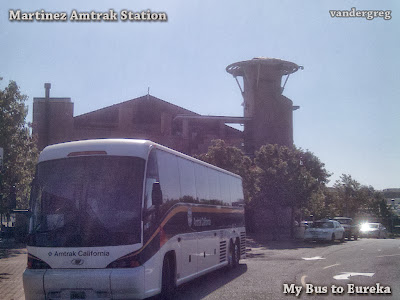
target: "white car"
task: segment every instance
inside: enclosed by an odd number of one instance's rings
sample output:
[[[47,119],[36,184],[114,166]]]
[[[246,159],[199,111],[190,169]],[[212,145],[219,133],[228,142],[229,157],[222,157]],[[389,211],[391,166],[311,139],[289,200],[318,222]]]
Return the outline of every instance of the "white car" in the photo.
[[[332,241],[339,240],[343,242],[345,237],[344,229],[340,223],[336,221],[332,220],[321,220],[312,223],[310,227],[305,230],[304,240],[308,241],[317,240],[328,241]]]

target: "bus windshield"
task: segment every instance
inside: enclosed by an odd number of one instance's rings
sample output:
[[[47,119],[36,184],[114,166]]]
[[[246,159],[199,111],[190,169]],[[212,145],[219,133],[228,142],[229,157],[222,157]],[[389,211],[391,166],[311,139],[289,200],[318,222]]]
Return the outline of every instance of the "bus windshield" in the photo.
[[[31,193],[31,203],[32,215],[28,245],[43,247],[79,247],[112,246],[139,243],[141,239],[141,202],[145,160],[140,158],[132,157],[106,156],[82,156],[41,162],[38,166]]]

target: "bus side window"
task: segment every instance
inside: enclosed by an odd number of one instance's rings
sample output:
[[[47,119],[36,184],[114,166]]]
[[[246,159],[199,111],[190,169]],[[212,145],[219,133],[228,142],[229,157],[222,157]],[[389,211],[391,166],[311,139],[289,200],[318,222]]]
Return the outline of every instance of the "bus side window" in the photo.
[[[208,184],[209,190],[209,196],[210,204],[218,205],[222,205],[222,201],[219,176],[219,173],[213,169],[209,168],[208,169],[208,180],[209,186]]]
[[[158,170],[156,152],[155,150],[152,150],[149,155],[147,164],[147,168],[145,182],[145,188],[143,214],[143,229],[144,237],[143,235],[144,243],[148,241],[156,225],[156,210],[152,202],[152,193],[153,183],[159,181],[158,174]]]
[[[177,156],[173,154],[161,150],[157,150],[157,160],[159,175],[159,181],[161,186],[164,202],[170,201],[170,203],[174,202],[178,202],[181,196],[180,177],[179,173],[178,160]]]
[[[145,199],[144,207],[146,210],[152,207],[153,206],[152,201],[152,191],[153,183],[159,181],[156,152],[152,150],[149,156],[146,175],[145,188]]]

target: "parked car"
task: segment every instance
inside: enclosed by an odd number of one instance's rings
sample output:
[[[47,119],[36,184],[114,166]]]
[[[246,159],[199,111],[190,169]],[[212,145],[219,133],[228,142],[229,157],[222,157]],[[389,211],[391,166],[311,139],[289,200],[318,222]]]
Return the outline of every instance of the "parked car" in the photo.
[[[344,217],[336,217],[332,219],[336,221],[337,221],[341,224],[345,231],[345,238],[349,239],[350,240],[353,236],[354,240],[357,240],[359,235],[359,226],[354,225],[353,220],[352,218]]]
[[[360,230],[360,235],[361,237],[374,238],[386,238],[387,236],[387,231],[385,227],[380,223],[365,223],[361,225]]]
[[[320,220],[312,223],[305,231],[304,240],[309,241],[314,240],[329,241],[333,241],[337,239],[343,241],[345,237],[344,230],[342,226],[338,221],[332,220]]]
[[[307,228],[311,226],[313,222],[314,221],[301,221],[300,224],[301,227],[303,227]]]

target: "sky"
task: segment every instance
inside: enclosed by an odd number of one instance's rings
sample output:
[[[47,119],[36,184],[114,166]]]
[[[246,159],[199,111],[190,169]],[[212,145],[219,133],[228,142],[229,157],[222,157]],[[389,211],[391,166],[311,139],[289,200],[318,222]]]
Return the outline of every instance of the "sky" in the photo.
[[[361,183],[379,189],[400,188],[400,74],[400,60],[398,56],[400,48],[400,3],[395,0],[329,0],[325,1],[297,0],[244,1],[224,0],[180,1],[176,0],[154,1],[36,1],[5,0],[0,2],[0,77],[4,77],[0,84],[2,89],[12,80],[16,81],[22,93],[28,96],[28,121],[32,120],[33,97],[44,97],[44,82],[51,82],[51,97],[70,97],[74,104],[74,116],[145,95],[149,90],[151,95],[203,115],[243,116],[242,97],[234,78],[224,70],[229,64],[258,57],[280,58],[305,67],[291,75],[283,93],[301,108],[294,112],[294,142],[297,147],[313,152],[325,165],[326,169],[332,174],[329,185],[333,185],[344,173]],[[63,12],[67,13],[67,21],[9,21],[9,10],[30,13],[43,10],[50,13]],[[108,12],[112,8],[117,14],[118,22],[78,22],[69,20],[73,10],[80,12]],[[119,14],[123,10],[138,12],[146,11],[167,13],[167,22],[122,21]],[[378,16],[371,20],[364,17],[331,17],[331,10],[350,11],[354,6],[354,11],[389,11],[391,18],[387,20]]]

